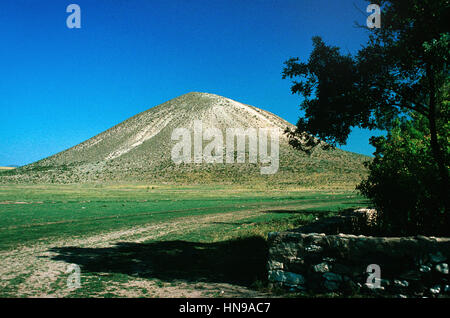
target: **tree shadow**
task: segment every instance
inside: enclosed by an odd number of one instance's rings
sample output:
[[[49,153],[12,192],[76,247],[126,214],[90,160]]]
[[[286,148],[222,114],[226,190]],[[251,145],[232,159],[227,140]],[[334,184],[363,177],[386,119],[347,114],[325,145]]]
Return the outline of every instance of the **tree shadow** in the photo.
[[[359,206],[354,206],[356,207],[348,207],[337,210],[323,210],[301,209],[280,209],[266,210],[262,212],[266,213],[287,214],[301,214],[306,216],[321,217],[325,217],[343,215],[351,215],[353,214],[355,209],[359,208]]]
[[[287,214],[300,214],[321,217],[333,214],[337,214],[337,212],[324,210],[323,211],[317,210],[308,210],[300,209],[296,210],[284,209],[275,209],[273,210],[266,210],[262,212],[266,213]]]
[[[119,273],[146,278],[155,278],[166,281],[182,280],[192,282],[228,283],[249,287],[256,281],[264,281],[267,277],[266,269],[267,257],[267,249],[266,242],[262,237],[255,237],[211,243],[205,243],[182,241],[170,241],[143,243],[120,242],[111,247],[102,248],[56,247],[49,250],[58,254],[50,258],[54,260],[78,264],[83,272],[106,273]]]

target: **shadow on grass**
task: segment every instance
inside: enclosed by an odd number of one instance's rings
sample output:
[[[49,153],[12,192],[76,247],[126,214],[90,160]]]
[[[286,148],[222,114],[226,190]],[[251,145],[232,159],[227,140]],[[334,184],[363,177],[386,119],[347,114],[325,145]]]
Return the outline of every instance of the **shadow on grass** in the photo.
[[[333,214],[337,214],[339,212],[334,211],[330,211],[324,210],[325,211],[311,210],[298,210],[280,209],[277,209],[273,210],[266,210],[262,212],[266,213],[285,214],[301,214],[307,216],[307,215],[312,216],[324,216]]]
[[[114,247],[100,248],[62,247],[49,249],[57,254],[51,259],[78,264],[82,272],[105,273],[119,273],[146,278],[155,278],[166,281],[181,280],[193,282],[200,282],[229,283],[249,287],[256,281],[262,281],[266,280],[267,249],[265,240],[260,237],[249,237],[249,238],[211,243],[203,243],[183,241],[169,241],[145,243],[137,243],[119,242]]]
[[[353,213],[354,210],[360,208],[359,206],[355,206],[353,207],[347,207],[335,210],[319,210],[299,209],[295,210],[291,209],[279,209],[267,210],[263,211],[264,213],[285,214],[290,214],[294,215],[297,214],[301,214],[305,216],[322,217],[334,216],[336,215],[348,213]]]

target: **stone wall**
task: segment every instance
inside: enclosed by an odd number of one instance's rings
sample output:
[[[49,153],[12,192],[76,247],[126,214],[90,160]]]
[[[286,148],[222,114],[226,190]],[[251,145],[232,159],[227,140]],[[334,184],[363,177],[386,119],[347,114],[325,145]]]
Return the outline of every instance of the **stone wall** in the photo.
[[[378,237],[336,233],[344,231],[371,231],[367,221],[370,210],[366,210],[361,213],[327,219],[297,230],[279,233],[269,233],[269,246],[268,277],[271,282],[288,288],[316,294],[332,292],[346,295],[365,293],[379,295],[409,297],[437,296],[450,295],[449,263],[450,259],[450,238],[440,238],[419,236],[415,237]],[[379,279],[369,276],[373,269],[367,267],[374,263],[380,270]]]

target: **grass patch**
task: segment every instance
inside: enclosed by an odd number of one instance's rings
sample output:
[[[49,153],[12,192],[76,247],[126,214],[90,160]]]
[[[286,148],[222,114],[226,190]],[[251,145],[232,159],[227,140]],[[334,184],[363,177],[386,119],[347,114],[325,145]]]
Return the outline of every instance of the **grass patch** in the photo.
[[[291,229],[337,213],[343,209],[365,206],[366,202],[353,191],[317,190],[313,191],[295,188],[275,189],[254,188],[248,189],[235,186],[190,186],[136,185],[84,186],[0,186],[0,252],[12,253],[20,247],[39,243],[52,254],[46,260],[77,264],[81,267],[82,279],[82,288],[67,293],[66,297],[121,297],[129,290],[131,296],[146,297],[155,296],[155,289],[176,288],[182,282],[213,296],[214,292],[206,288],[212,284],[229,284],[260,291],[268,292],[266,277],[267,246],[266,239],[269,232]],[[139,233],[127,240],[108,245],[90,247],[55,243],[63,241],[67,242],[101,233],[107,233],[170,222],[181,218],[190,224],[183,230],[175,228],[159,234],[156,239],[139,240]],[[2,289],[2,296],[9,297],[16,295],[16,286],[24,283],[24,273],[16,272]],[[51,286],[52,290],[65,290],[67,275],[62,274]],[[196,220],[203,216],[224,216],[196,225]],[[153,287],[131,286],[127,285],[138,280],[148,282]],[[30,275],[41,268],[33,268]]]

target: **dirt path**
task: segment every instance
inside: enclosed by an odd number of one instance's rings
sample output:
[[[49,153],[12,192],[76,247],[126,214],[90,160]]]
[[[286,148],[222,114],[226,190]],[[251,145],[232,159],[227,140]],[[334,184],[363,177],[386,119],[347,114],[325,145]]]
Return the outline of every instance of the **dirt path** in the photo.
[[[68,263],[62,261],[58,261],[51,259],[58,253],[48,251],[51,249],[72,246],[87,248],[99,248],[111,246],[118,242],[130,242],[137,243],[158,238],[171,233],[185,233],[209,226],[216,222],[236,221],[257,215],[259,211],[245,211],[231,212],[201,216],[182,217],[171,221],[84,237],[67,240],[60,239],[44,243],[37,243],[27,247],[23,247],[10,251],[0,252],[0,289],[3,295],[14,297],[62,297],[69,296],[73,292],[66,287],[66,271]],[[101,293],[93,294],[88,296],[100,297],[107,293],[123,297],[138,297],[142,296],[159,297],[209,297],[213,296],[236,297],[256,297],[264,295],[240,286],[221,283],[193,283],[181,282],[167,286],[162,286],[153,280],[131,277],[126,283],[116,282],[112,283]],[[81,277],[83,284],[83,273]]]

